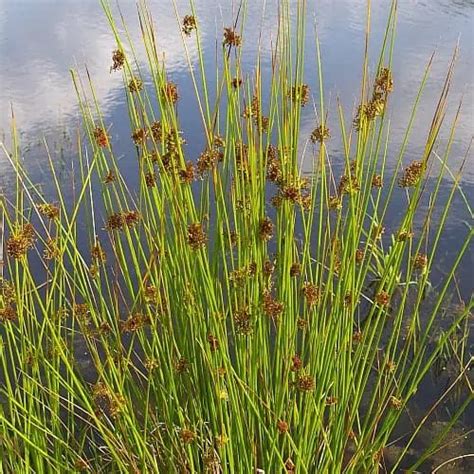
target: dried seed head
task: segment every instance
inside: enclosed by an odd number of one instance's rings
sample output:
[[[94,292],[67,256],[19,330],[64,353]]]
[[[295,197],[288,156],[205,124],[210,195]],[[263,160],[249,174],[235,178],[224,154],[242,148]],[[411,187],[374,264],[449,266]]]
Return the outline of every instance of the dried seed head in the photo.
[[[61,251],[57,243],[56,239],[50,238],[46,241],[46,246],[43,252],[43,258],[46,260],[59,260],[61,256]]]
[[[288,458],[285,463],[285,469],[288,474],[295,474],[296,470],[296,466],[292,460],[290,459],[292,458]]]
[[[332,406],[337,404],[338,403],[338,399],[336,397],[332,396],[327,396],[325,402],[327,406]]]
[[[394,83],[392,73],[390,69],[384,66],[380,71],[375,81],[375,92],[379,94],[387,94],[392,92],[394,88]]]
[[[302,318],[298,318],[297,323],[298,330],[299,329],[303,331],[307,329],[308,327],[308,322],[306,319]]]
[[[197,161],[197,168],[199,175],[203,176],[212,169],[216,167],[219,162],[223,160],[223,153],[213,147],[212,149],[208,149],[201,153]]]
[[[339,195],[348,194],[352,194],[360,190],[360,186],[359,182],[357,178],[353,173],[348,175],[344,175],[342,176],[338,185],[338,191]]]
[[[148,188],[152,188],[156,186],[156,176],[154,172],[148,172],[150,173],[146,173],[144,177],[145,183]]]
[[[120,321],[120,329],[122,333],[131,333],[136,332],[141,329],[150,324],[150,318],[146,315],[138,312],[131,315],[124,321]]]
[[[267,276],[271,276],[273,273],[275,269],[275,263],[269,260],[266,260],[263,265],[263,273]]]
[[[195,17],[191,15],[186,15],[183,20],[183,24],[182,29],[183,33],[187,36],[191,36],[192,31],[196,29],[197,28],[196,21]]]
[[[175,364],[175,369],[178,374],[182,374],[188,371],[190,367],[190,363],[189,362],[186,358],[182,357],[178,359]]]
[[[325,141],[331,138],[329,127],[328,129],[324,124],[320,124],[317,128],[315,128],[311,134],[310,138],[311,140],[314,144],[319,142],[321,144]]]

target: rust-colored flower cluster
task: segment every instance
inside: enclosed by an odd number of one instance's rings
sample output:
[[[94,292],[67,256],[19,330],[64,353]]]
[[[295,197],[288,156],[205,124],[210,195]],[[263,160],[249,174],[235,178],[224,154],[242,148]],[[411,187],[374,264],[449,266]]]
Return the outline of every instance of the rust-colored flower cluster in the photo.
[[[390,301],[390,297],[389,293],[383,290],[378,293],[377,293],[375,297],[375,301],[381,306],[388,306],[388,305]]]
[[[104,382],[97,382],[92,388],[92,394],[94,402],[98,405],[100,410],[105,412],[109,414],[114,418],[121,413],[125,406],[125,398],[121,395],[110,390]]]
[[[223,153],[216,148],[212,147],[214,148],[209,148],[202,152],[198,158],[197,163],[197,169],[200,176],[204,176],[208,172],[216,167],[218,163],[223,160]]]
[[[182,183],[190,184],[194,181],[196,180],[196,171],[193,162],[189,161],[187,161],[185,167],[179,170],[178,174]]]
[[[196,437],[197,437],[196,433],[188,429],[184,428],[180,430],[179,434],[181,441],[185,444],[190,444],[195,441]]]
[[[26,254],[34,245],[36,239],[34,229],[31,223],[28,223],[23,226],[18,228],[10,237],[7,241],[7,254],[11,257],[18,259],[26,255]]]
[[[417,253],[413,260],[414,268],[421,271],[425,270],[428,264],[428,256],[425,254],[421,253]]]
[[[115,230],[123,230],[126,228],[132,228],[138,224],[141,218],[141,214],[137,211],[125,211],[115,213],[109,216],[107,220],[106,229],[110,231]]]
[[[373,188],[382,188],[383,186],[383,179],[381,175],[377,174],[372,177],[372,181],[371,183]]]
[[[290,371],[295,372],[299,372],[303,367],[303,362],[299,355],[297,354],[295,354],[291,359],[292,363],[291,361]]]
[[[145,145],[147,137],[147,130],[144,128],[138,128],[136,129],[135,129],[131,136],[131,137],[136,146],[141,146]]]

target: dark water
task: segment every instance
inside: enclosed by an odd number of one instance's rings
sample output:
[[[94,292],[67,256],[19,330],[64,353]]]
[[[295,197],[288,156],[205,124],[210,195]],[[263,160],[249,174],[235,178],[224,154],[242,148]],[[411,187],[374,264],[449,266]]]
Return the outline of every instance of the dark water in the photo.
[[[98,98],[122,158],[123,167],[132,171],[135,165],[123,90],[120,74],[109,74],[111,52],[115,44],[98,0],[0,0],[0,140],[9,145],[12,107],[21,139],[23,154],[36,182],[42,182],[47,193],[49,178],[45,171],[47,160],[42,141],[47,140],[55,160],[64,170],[64,186],[67,193],[70,168],[76,154],[75,138],[80,122],[75,94],[68,69],[77,66],[82,72],[86,64],[91,74]],[[459,166],[472,140],[474,120],[474,0],[399,0],[397,36],[393,66],[395,86],[389,113],[392,133],[388,156],[396,157],[423,73],[431,55],[435,51],[432,69],[416,118],[406,155],[407,162],[421,155],[450,59],[458,42],[460,48],[446,121],[441,134],[438,150],[441,154],[449,132],[449,125],[461,99],[463,106],[450,161],[453,172]],[[313,92],[317,91],[317,74],[314,32],[317,27],[322,49],[326,102],[330,110],[328,119],[330,128],[337,130],[336,99],[340,99],[349,118],[358,100],[366,17],[366,0],[308,0],[308,32],[306,44],[306,79]],[[180,122],[187,140],[189,157],[197,156],[203,146],[201,129],[195,118],[196,107],[188,72],[188,66],[171,0],[151,0],[150,5],[155,19],[159,46],[165,55],[169,77],[180,86]],[[276,35],[277,21],[277,0],[249,0],[245,41],[246,72],[252,75],[260,32],[262,36],[263,68],[269,70],[270,46]],[[196,0],[203,40],[204,55],[208,60],[211,89],[217,38],[221,39],[222,27],[232,23],[237,3],[230,0]],[[435,273],[440,277],[454,257],[454,253],[473,221],[461,197],[457,194],[441,246]],[[390,4],[389,0],[372,0],[372,71],[376,64],[377,48],[381,41]],[[474,276],[474,251],[469,249],[458,276],[460,296],[467,302],[472,296]],[[140,34],[134,1],[121,0],[120,4],[132,37],[139,46]],[[474,163],[472,151],[464,170],[462,188],[469,203],[474,205]],[[12,192],[13,172],[0,150],[0,191]],[[308,106],[303,111],[301,142],[307,139],[315,123],[314,107]],[[441,394],[443,386],[428,380],[420,392],[434,396]],[[329,144],[329,154],[337,161],[341,155],[341,144],[335,137]],[[444,421],[427,424],[424,435],[428,440]],[[191,63],[197,65],[197,51],[191,40],[188,44]],[[392,210],[393,219],[404,211],[401,196]],[[189,13],[188,1],[178,0],[179,16]],[[473,427],[474,412],[471,408],[466,417],[466,425]],[[447,195],[451,183],[449,177],[444,181],[442,194]],[[445,470],[440,472],[472,472],[458,465],[456,470]],[[145,63],[145,52],[138,46],[138,57]],[[311,170],[310,157],[305,157],[304,168]],[[419,404],[426,405],[426,396],[420,396]],[[469,447],[458,448],[462,454],[473,447]],[[442,410],[451,409],[448,403]]]

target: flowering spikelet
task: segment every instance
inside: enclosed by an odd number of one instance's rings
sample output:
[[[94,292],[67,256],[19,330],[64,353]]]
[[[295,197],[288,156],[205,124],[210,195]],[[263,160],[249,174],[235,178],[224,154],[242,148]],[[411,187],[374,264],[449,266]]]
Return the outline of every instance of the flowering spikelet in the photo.
[[[106,229],[109,230],[122,230],[126,227],[131,228],[135,226],[140,222],[141,216],[138,211],[127,211],[115,213],[109,216],[107,220]]]
[[[296,85],[292,87],[291,91],[289,91],[288,96],[294,103],[299,103],[303,108],[309,101],[309,86],[306,84],[299,84],[301,85]]]
[[[236,33],[234,29],[230,27],[226,27],[225,29],[224,27],[224,32],[223,36],[224,36],[223,44],[224,46],[235,47],[239,47],[241,44],[241,37]]]
[[[25,255],[34,245],[35,239],[35,232],[32,224],[28,223],[13,233],[13,234],[7,241],[7,254],[15,259],[19,259]]]
[[[397,410],[400,410],[403,404],[403,401],[400,399],[394,396],[391,396],[389,400],[389,405],[393,408]]]
[[[125,61],[125,56],[123,52],[119,49],[113,51],[112,55],[112,59],[113,63],[111,67],[111,72],[114,71],[120,70],[123,66]]]
[[[59,217],[60,211],[59,207],[53,204],[49,203],[42,203],[37,206],[39,213],[51,220],[55,220]]]
[[[296,382],[296,386],[299,391],[304,392],[310,392],[314,390],[315,386],[315,381],[313,377],[311,375],[307,374],[303,374],[298,377]]]
[[[308,305],[309,306],[311,307],[317,304],[319,301],[321,294],[320,290],[318,286],[314,284],[309,282],[305,282],[303,285],[302,290],[303,294]]]
[[[201,223],[193,223],[188,226],[187,231],[187,239],[188,243],[193,250],[197,250],[205,246],[207,241],[207,237],[204,231],[203,227]]]
[[[399,186],[404,188],[416,186],[419,182],[425,170],[425,165],[423,161],[414,160],[404,171],[402,176],[399,180]]]
[[[263,270],[264,275],[269,276],[271,276],[273,273],[275,269],[275,263],[269,260],[264,261]]]
[[[385,291],[383,290],[378,293],[377,293],[375,297],[375,301],[380,305],[382,306],[386,306],[389,304],[390,300],[390,295]]]
[[[166,83],[162,91],[162,96],[163,100],[167,100],[171,103],[174,104],[179,100],[178,89],[176,84],[175,83],[170,81]]]
[[[258,234],[261,240],[267,241],[271,239],[273,235],[274,227],[274,226],[270,218],[266,217],[260,221]]]
[[[310,138],[313,144],[319,143],[318,142],[322,144],[323,142],[327,140],[331,137],[329,128],[322,124],[321,124],[316,128],[315,128],[311,134]]]
[[[99,127],[96,127],[93,131],[93,136],[97,145],[100,147],[107,147],[109,144],[109,138],[106,132],[103,128]]]
[[[183,33],[187,36],[191,36],[192,31],[196,29],[196,20],[194,16],[190,15],[186,15],[183,20],[183,24],[182,29]]]
[[[355,260],[357,264],[359,264],[363,261],[365,253],[363,249],[358,248],[355,253]]]
[[[330,196],[328,202],[328,208],[331,210],[338,210],[342,209],[342,201],[340,197],[336,195],[332,195],[334,196]]]
[[[270,158],[269,156],[267,163],[267,171],[266,176],[268,180],[276,184],[281,184],[283,175],[282,173],[281,162],[278,158]]]
[[[175,369],[178,374],[182,374],[188,371],[190,367],[190,363],[189,362],[185,357],[182,357],[178,359],[175,364]]]
[[[141,78],[137,77],[133,77],[129,82],[128,87],[130,92],[133,93],[137,93],[142,90],[143,86],[143,82]]]

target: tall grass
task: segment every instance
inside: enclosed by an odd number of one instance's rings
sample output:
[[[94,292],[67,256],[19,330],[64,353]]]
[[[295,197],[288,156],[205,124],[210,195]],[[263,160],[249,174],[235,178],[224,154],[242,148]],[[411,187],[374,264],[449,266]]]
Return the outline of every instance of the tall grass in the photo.
[[[439,316],[472,236],[470,231],[428,306],[425,298],[444,229],[462,175],[447,168],[458,117],[454,118],[436,176],[429,176],[438,137],[444,123],[456,53],[449,67],[421,155],[412,162],[406,151],[416,112],[432,63],[428,61],[393,170],[387,166],[390,131],[389,114],[397,2],[387,10],[387,28],[374,72],[369,70],[370,2],[359,109],[351,118],[338,103],[339,130],[328,130],[319,41],[315,40],[320,88],[313,92],[318,109],[312,137],[301,137],[301,113],[312,97],[304,79],[306,24],[306,3],[280,0],[270,79],[263,75],[259,56],[252,76],[244,71],[241,42],[245,42],[246,2],[242,3],[224,36],[214,92],[210,87],[199,22],[192,0],[186,13],[175,8],[186,48],[195,41],[199,67],[189,66],[205,148],[197,160],[187,154],[180,128],[179,86],[170,81],[158,47],[151,12],[145,2],[137,9],[148,66],[139,63],[123,17],[115,17],[107,0],[101,2],[117,42],[112,73],[122,73],[132,138],[136,146],[139,188],[130,190],[128,176],[124,176],[90,77],[71,72],[82,115],[86,140],[79,136],[79,177],[72,204],[67,198],[53,160],[49,160],[57,202],[48,202],[25,170],[15,132],[12,149],[5,152],[17,172],[16,198],[3,197],[1,208],[3,261],[0,300],[1,342],[0,473],[99,472],[250,472],[346,473],[397,471],[423,424],[408,428],[398,457],[388,467],[383,456],[404,418],[408,404],[454,333],[468,330],[469,301],[437,339]],[[398,222],[386,222],[390,203],[403,193],[405,209]],[[443,434],[448,432],[473,398],[469,384]],[[459,352],[457,382],[467,382],[468,355],[464,344]],[[326,145],[332,134],[343,142],[342,156],[331,156]],[[441,181],[449,172],[454,178],[447,200],[440,200]],[[444,440],[440,435],[410,469],[415,470]],[[429,179],[432,183],[429,208],[419,208]],[[302,175],[301,155],[311,156],[312,173]]]

